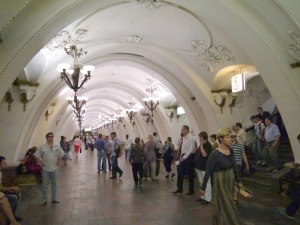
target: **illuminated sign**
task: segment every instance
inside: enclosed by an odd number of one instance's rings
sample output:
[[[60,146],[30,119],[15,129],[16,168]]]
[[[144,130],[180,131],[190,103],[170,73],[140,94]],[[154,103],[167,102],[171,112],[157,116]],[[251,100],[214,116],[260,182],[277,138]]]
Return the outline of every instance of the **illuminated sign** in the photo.
[[[234,76],[231,79],[231,83],[232,91],[233,93],[242,91],[246,89],[246,87],[245,78],[243,74],[238,74]]]

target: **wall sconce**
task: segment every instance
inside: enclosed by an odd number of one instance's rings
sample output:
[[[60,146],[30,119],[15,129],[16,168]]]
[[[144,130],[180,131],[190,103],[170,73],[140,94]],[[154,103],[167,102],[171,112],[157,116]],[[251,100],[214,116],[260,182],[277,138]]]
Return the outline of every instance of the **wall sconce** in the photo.
[[[237,97],[236,95],[231,95],[231,103],[228,105],[230,109],[231,115],[232,113],[232,108],[235,107],[236,103]]]
[[[47,121],[49,116],[53,113],[53,110],[50,114],[48,110],[47,110],[44,115],[45,115],[45,120]]]
[[[177,114],[177,110],[178,106],[176,105],[174,106],[165,107],[166,113],[166,114],[170,119],[171,123],[172,121],[172,120],[175,116],[176,118],[178,123],[180,117],[181,116]]]
[[[35,97],[35,93],[29,100],[27,97],[27,93],[21,93],[21,95],[20,100],[23,105],[23,111],[26,111],[26,104],[30,102],[30,100],[31,102],[34,97]]]
[[[11,109],[11,104],[14,100],[12,97],[12,96],[10,92],[6,92],[4,99],[6,103],[7,101],[8,105],[8,111],[12,110]]]
[[[211,90],[211,92],[212,92],[215,104],[220,107],[221,111],[222,114],[223,112],[223,107],[224,107],[226,102],[226,98],[229,92],[230,94],[231,90],[227,89],[221,89],[219,90]]]
[[[50,106],[46,111],[44,115],[45,116],[45,120],[47,121],[49,116],[53,113],[53,108],[55,105],[55,104],[53,101]]]

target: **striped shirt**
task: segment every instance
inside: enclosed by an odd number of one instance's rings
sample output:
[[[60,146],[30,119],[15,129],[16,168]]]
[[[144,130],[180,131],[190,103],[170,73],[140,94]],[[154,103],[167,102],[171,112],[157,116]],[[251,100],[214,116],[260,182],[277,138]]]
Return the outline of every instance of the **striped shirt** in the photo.
[[[230,145],[230,147],[233,151],[235,159],[236,166],[237,165],[242,166],[243,164],[242,153],[246,152],[245,151],[244,146],[241,144],[237,142],[234,144]]]

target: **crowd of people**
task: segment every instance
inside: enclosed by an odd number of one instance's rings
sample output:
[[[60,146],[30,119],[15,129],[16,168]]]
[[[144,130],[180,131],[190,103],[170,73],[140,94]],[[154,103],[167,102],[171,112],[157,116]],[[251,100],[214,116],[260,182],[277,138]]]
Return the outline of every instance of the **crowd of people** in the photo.
[[[52,204],[60,203],[57,196],[57,167],[62,159],[63,166],[67,166],[67,162],[72,159],[70,155],[73,149],[76,159],[83,148],[97,151],[97,174],[111,172],[111,179],[121,178],[124,172],[119,166],[118,161],[125,150],[125,160],[129,161],[132,167],[133,182],[136,187],[142,186],[144,180],[156,180],[160,170],[160,166],[162,159],[165,170],[165,179],[173,178],[177,175],[177,188],[173,193],[177,195],[183,193],[185,177],[189,183],[187,195],[195,194],[194,183],[196,178],[200,184],[199,196],[197,200],[203,205],[213,204],[213,225],[230,224],[240,224],[236,211],[237,192],[243,192],[245,197],[251,197],[250,193],[245,194],[245,190],[239,179],[244,173],[248,174],[251,166],[247,158],[246,150],[251,150],[255,155],[257,165],[268,166],[267,170],[276,173],[281,166],[278,162],[278,147],[280,139],[280,132],[277,126],[273,123],[271,116],[258,107],[259,114],[251,116],[255,132],[255,139],[250,149],[246,133],[241,123],[237,123],[230,128],[220,129],[217,134],[208,135],[205,131],[199,133],[197,142],[188,125],[184,125],[181,130],[181,136],[176,146],[172,142],[172,138],[168,137],[163,145],[156,132],[148,136],[145,144],[139,136],[132,141],[128,134],[124,141],[120,140],[114,131],[109,135],[98,134],[96,139],[92,134],[84,138],[76,135],[71,141],[66,141],[65,137],[61,136],[60,144],[54,144],[53,139],[55,135],[51,132],[46,134],[46,143],[38,148],[34,147],[27,152],[23,163],[26,165],[27,171],[38,176],[42,176],[43,184],[41,205],[47,205],[48,183],[51,182],[51,200]],[[18,200],[16,196],[20,190],[17,186],[6,189],[2,186],[1,191],[9,192],[0,199],[0,203],[12,224],[16,224],[22,219],[15,215]],[[293,201],[286,212],[293,215],[299,206],[299,201]],[[5,157],[0,157],[1,169],[5,163]],[[8,213],[6,197],[11,206],[11,212]],[[172,164],[176,164],[176,171],[172,170]]]

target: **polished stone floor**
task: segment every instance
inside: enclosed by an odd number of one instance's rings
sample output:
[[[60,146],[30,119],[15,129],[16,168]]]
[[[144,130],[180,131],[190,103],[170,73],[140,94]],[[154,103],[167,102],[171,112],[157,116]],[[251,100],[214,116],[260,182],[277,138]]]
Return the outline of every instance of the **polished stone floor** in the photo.
[[[109,179],[110,174],[96,174],[96,152],[84,151],[78,158],[69,162],[68,167],[59,167],[59,189],[58,189],[60,204],[42,206],[38,205],[41,200],[41,185],[26,187],[22,189],[23,198],[18,210],[18,214],[24,219],[23,225],[211,225],[211,206],[201,206],[196,200],[197,196],[187,196],[183,195],[175,196],[170,192],[176,189],[176,180],[166,179],[163,171],[159,176],[157,180],[152,182],[144,182],[142,188],[135,188],[133,182],[130,164],[125,162],[124,158],[119,159],[121,167],[124,171],[124,175],[121,179],[113,180]],[[239,214],[243,221],[247,221],[248,224],[263,225],[293,225],[300,224],[299,220],[296,222],[288,219],[279,214],[277,206],[284,206],[289,200],[285,197],[254,190],[254,198],[249,201],[241,200],[238,204]]]

